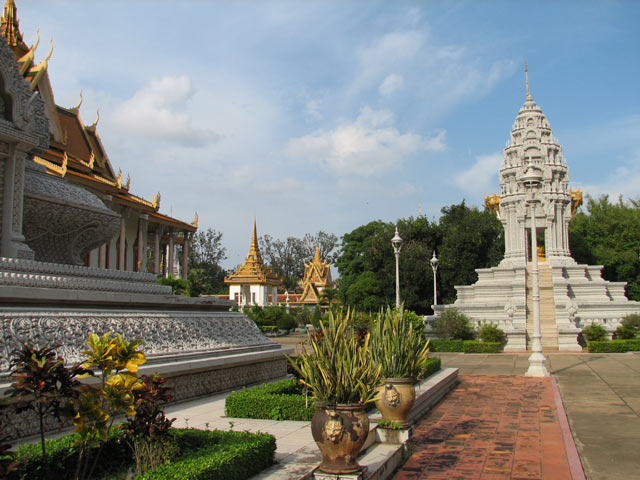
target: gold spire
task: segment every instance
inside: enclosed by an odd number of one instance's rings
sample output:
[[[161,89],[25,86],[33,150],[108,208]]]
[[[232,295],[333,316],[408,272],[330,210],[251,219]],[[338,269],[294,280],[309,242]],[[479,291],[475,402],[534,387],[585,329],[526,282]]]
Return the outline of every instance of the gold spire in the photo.
[[[526,61],[525,62],[525,67],[526,87],[526,100],[532,100],[532,98],[530,94],[529,85],[528,65]]]
[[[80,90],[79,97],[79,101],[77,105],[68,110],[74,113],[77,114],[79,113],[79,110],[83,102],[83,94],[82,90]]]
[[[259,256],[261,260],[261,255],[259,249],[257,237],[257,230],[256,219],[254,216],[253,228],[250,248],[249,255],[252,255],[257,258]]]
[[[315,253],[313,261],[314,263],[319,262],[321,262],[320,252],[319,247],[317,244],[315,247]]]
[[[197,211],[195,213],[194,219],[191,223],[191,225],[197,228],[198,226],[199,217]]]
[[[39,45],[40,41],[39,28],[36,33],[36,44],[32,45],[28,52],[19,59],[17,61],[19,65],[19,69],[20,75],[24,76],[29,69],[32,65],[35,57],[35,52]]]
[[[121,169],[119,169],[118,175],[117,179],[116,184],[118,188],[122,188],[122,183],[123,175]]]
[[[23,42],[23,38],[19,28],[19,21],[17,18],[17,9],[14,0],[7,0],[4,6],[2,18],[0,22],[0,32],[5,38],[9,46],[14,47]]]
[[[159,209],[160,205],[161,196],[160,192],[156,192],[153,197],[152,201],[152,205],[156,210]]]
[[[125,190],[129,191],[130,187],[131,179],[129,172],[127,175],[127,180],[125,185],[124,186]]]

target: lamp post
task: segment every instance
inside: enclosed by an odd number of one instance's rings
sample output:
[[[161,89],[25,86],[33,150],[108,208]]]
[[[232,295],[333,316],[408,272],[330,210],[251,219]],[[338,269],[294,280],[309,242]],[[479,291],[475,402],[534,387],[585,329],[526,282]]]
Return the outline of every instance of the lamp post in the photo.
[[[430,261],[431,266],[433,271],[433,295],[434,301],[433,305],[434,309],[434,316],[435,314],[435,307],[437,304],[437,271],[439,262],[434,249],[433,255]]]
[[[399,309],[400,307],[400,301],[399,278],[399,257],[403,240],[399,235],[398,230],[396,225],[395,234],[391,241],[394,250],[396,262],[396,308]]]
[[[540,296],[537,248],[536,215],[535,213],[537,200],[536,197],[536,190],[542,180],[542,175],[537,169],[528,167],[521,179],[530,192],[531,198],[527,203],[529,204],[531,213],[531,249],[532,267],[531,271],[532,283],[533,326],[532,345],[532,353],[529,358],[529,366],[525,376],[542,377],[550,376],[545,364],[545,358],[542,352],[540,317]]]

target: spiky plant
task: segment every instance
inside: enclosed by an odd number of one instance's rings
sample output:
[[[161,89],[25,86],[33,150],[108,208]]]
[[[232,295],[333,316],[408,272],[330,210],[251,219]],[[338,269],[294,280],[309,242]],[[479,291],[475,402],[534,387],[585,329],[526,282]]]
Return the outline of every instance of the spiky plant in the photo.
[[[351,309],[342,309],[328,312],[326,324],[321,321],[319,333],[308,335],[311,351],[303,350],[296,362],[289,359],[291,366],[299,373],[302,383],[312,390],[314,398],[321,403],[334,404],[365,404],[375,400],[375,388],[379,381],[381,368],[372,362],[369,344],[370,337],[368,333],[362,340],[357,337],[350,326],[350,318],[352,314]]]
[[[424,374],[428,360],[429,342],[424,340],[423,331],[415,327],[404,313],[402,306],[399,310],[388,308],[379,312],[372,323],[371,328],[371,354],[374,362],[381,367],[381,374],[383,378],[411,378],[420,379]]]

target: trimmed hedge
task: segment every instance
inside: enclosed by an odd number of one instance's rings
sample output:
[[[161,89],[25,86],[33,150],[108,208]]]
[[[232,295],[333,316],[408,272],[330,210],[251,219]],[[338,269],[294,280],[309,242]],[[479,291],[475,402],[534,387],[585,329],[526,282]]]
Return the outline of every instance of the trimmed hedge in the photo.
[[[47,454],[49,459],[48,472],[44,467],[42,460],[42,451],[40,443],[20,445],[16,452],[16,458],[23,459],[23,462],[16,471],[10,473],[7,478],[11,480],[37,480],[42,479],[71,480],[74,475],[78,459],[80,448],[74,444],[77,434],[70,434],[63,437],[46,441]],[[118,429],[112,429],[107,440],[103,445],[100,454],[100,458],[99,473],[94,478],[108,478],[122,472],[126,473],[126,465],[133,465],[132,454],[124,439],[124,433]],[[90,448],[85,452],[90,456],[89,465],[93,464],[94,459],[98,452],[98,448]]]
[[[464,341],[463,349],[464,353],[500,353],[503,349],[502,343],[498,342],[488,342],[468,341]]]
[[[301,386],[296,379],[289,379],[278,382],[259,386],[232,393],[225,400],[225,415],[230,417],[243,418],[310,421],[315,411],[312,402],[310,392],[307,403]]]
[[[272,464],[276,447],[275,438],[270,434],[227,431],[207,431],[191,429],[175,429],[171,428],[172,437],[177,446],[176,454],[169,463],[143,475],[137,476],[138,480],[197,480],[201,479],[240,480],[251,477]],[[47,441],[47,452],[50,460],[49,471],[45,472],[43,468],[40,444],[23,445],[18,448],[16,458],[24,458],[24,464],[7,477],[11,480],[65,480],[73,478],[80,448],[72,445],[77,434],[70,434],[61,438]],[[92,478],[105,480],[115,478],[124,478],[129,468],[134,466],[131,450],[124,440],[124,433],[115,428],[100,451],[100,461]],[[90,449],[88,454],[93,457],[98,453],[98,449]]]
[[[438,339],[430,339],[430,352],[462,352],[464,347],[464,341],[458,339],[454,340]]]
[[[587,348],[590,353],[622,353],[632,351],[640,351],[640,339],[628,339],[626,340],[596,341],[588,342]]]
[[[503,349],[503,345],[498,342],[483,342],[472,340],[457,340],[431,339],[431,344],[430,352],[453,352],[476,353],[500,353]]]
[[[427,364],[423,378],[425,378],[435,373],[441,369],[441,359],[439,358],[430,358],[427,360]]]
[[[275,438],[270,434],[227,431],[206,431],[190,429],[174,430],[174,438],[180,450],[180,456],[169,464],[161,466],[150,472],[135,478],[139,480],[243,480],[251,477],[273,464],[273,460],[276,448]]]
[[[258,328],[264,333],[271,333],[279,331],[278,326],[266,325],[265,325],[258,325]]]

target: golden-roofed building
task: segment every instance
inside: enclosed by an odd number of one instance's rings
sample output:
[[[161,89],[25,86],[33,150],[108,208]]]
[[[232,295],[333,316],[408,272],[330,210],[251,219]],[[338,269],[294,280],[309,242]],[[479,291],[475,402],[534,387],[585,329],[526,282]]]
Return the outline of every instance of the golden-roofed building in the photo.
[[[298,302],[302,304],[317,304],[320,300],[321,293],[324,289],[333,287],[333,283],[330,269],[331,263],[324,262],[321,258],[319,247],[316,245],[314,258],[307,264],[305,264],[305,270],[302,282],[303,292],[299,298]]]
[[[252,235],[249,252],[244,263],[234,272],[225,277],[225,283],[229,284],[229,299],[235,299],[237,305],[242,307],[251,305],[266,306],[270,304],[277,305],[278,297],[278,287],[282,284],[277,275],[266,266],[263,260],[259,249],[256,222],[254,218]]]
[[[152,202],[130,192],[131,180],[128,174],[125,181],[121,170],[114,170],[97,131],[99,112],[94,124],[85,125],[79,113],[82,102],[82,91],[79,102],[75,107],[67,108],[56,105],[48,73],[48,65],[53,52],[53,41],[44,60],[36,63],[35,59],[40,40],[37,34],[35,44],[30,47],[25,43],[20,29],[14,0],[6,0],[0,21],[0,34],[13,51],[19,71],[34,92],[38,92],[45,104],[45,114],[49,120],[50,136],[49,149],[33,158],[34,162],[45,167],[48,174],[64,178],[73,183],[80,185],[99,197],[109,208],[121,216],[120,233],[109,242],[88,253],[85,259],[86,266],[123,270],[146,271],[168,275],[178,275],[178,269],[184,278],[187,273],[188,248],[183,248],[181,263],[176,257],[176,244],[186,245],[189,235],[197,231],[197,221],[188,223],[160,213],[159,193],[155,195]]]

